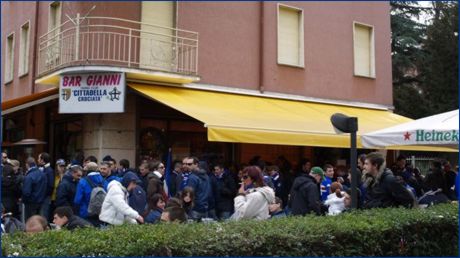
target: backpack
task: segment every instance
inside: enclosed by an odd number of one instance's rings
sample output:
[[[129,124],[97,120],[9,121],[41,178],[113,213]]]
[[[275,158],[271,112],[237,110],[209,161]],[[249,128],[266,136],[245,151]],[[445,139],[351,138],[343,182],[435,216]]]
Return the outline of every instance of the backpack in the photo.
[[[88,216],[94,216],[99,215],[101,211],[102,205],[106,196],[106,192],[102,186],[101,184],[97,185],[91,180],[87,177],[86,176],[86,180],[90,185],[92,189],[91,191],[90,198],[87,211],[88,211]]]

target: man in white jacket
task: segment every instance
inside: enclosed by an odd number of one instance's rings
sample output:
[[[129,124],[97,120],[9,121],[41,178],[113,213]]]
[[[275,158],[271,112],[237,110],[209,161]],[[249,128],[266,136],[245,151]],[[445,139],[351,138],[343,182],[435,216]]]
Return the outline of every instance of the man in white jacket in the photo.
[[[140,180],[133,172],[128,172],[122,177],[121,183],[115,180],[111,181],[107,187],[108,191],[103,203],[99,217],[100,220],[109,224],[114,225],[121,225],[125,222],[133,224],[139,223],[143,223],[144,221],[142,216],[128,205],[128,199],[129,191],[135,188],[137,184]]]

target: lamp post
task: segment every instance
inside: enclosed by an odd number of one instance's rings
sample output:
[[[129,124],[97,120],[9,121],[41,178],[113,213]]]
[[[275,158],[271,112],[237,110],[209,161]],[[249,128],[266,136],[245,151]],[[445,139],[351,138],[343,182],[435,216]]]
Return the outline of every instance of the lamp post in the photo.
[[[357,199],[357,158],[356,133],[358,129],[358,121],[357,117],[349,117],[340,113],[336,113],[331,116],[331,122],[335,129],[339,130],[339,134],[341,132],[346,133],[350,133],[350,160],[352,180],[351,185],[351,192],[352,208],[356,209],[358,204]]]

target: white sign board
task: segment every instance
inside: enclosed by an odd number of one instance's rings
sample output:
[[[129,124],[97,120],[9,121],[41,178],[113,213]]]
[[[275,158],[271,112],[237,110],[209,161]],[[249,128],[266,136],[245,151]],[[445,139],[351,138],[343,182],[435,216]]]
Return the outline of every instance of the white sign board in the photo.
[[[89,73],[87,74],[75,74],[61,75],[59,91],[59,113],[119,113],[124,112],[124,106],[126,90],[125,73]]]

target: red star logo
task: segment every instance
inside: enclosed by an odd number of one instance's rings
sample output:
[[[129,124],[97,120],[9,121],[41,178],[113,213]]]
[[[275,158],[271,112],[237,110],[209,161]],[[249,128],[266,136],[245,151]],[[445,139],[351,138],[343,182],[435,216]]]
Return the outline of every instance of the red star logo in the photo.
[[[407,132],[404,134],[404,138],[405,142],[406,140],[410,140],[411,133]]]

